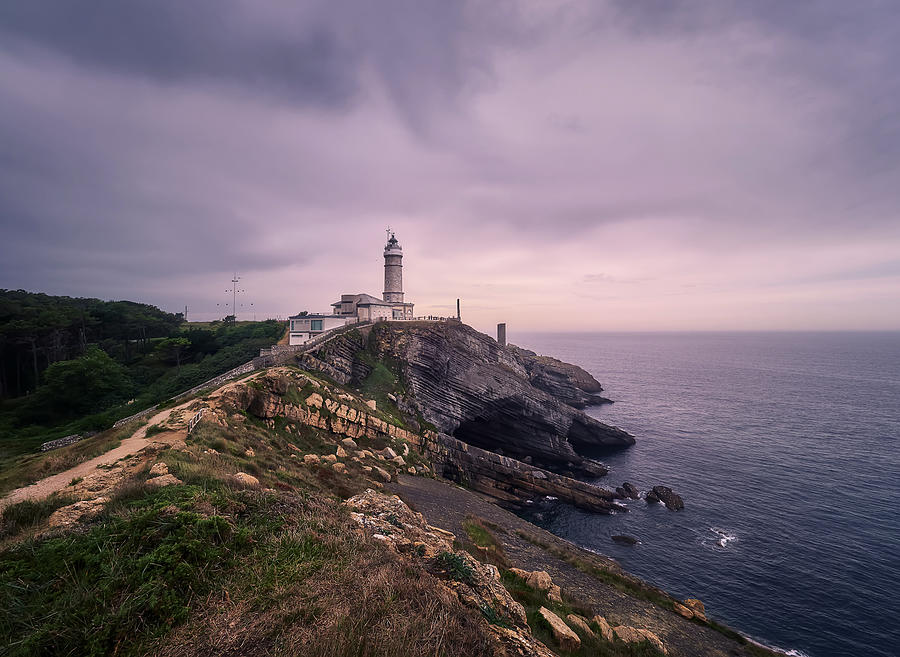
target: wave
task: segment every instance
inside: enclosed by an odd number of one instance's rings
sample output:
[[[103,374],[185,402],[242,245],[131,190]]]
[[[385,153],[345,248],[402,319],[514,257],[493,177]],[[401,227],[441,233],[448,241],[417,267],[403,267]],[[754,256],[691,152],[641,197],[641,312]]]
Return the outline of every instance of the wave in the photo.
[[[710,540],[717,546],[720,548],[726,548],[729,543],[737,541],[738,539],[737,535],[727,530],[715,527],[710,527],[709,530],[714,535],[712,539],[704,539],[702,542],[703,545],[709,545]]]

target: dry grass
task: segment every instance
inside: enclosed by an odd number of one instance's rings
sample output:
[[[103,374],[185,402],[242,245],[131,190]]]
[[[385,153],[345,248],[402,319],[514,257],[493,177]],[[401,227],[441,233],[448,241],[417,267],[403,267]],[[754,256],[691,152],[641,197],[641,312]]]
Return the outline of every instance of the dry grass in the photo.
[[[299,655],[314,657],[429,657],[444,655],[486,656],[495,654],[480,616],[462,606],[452,592],[425,571],[424,564],[403,560],[380,544],[362,536],[344,512],[332,504],[313,502],[297,519],[298,527],[306,527],[301,535],[287,531],[268,563],[247,564],[239,587],[209,598],[189,623],[153,647],[149,653],[166,657],[228,655],[254,656]],[[306,557],[299,560],[288,556],[301,544]]]

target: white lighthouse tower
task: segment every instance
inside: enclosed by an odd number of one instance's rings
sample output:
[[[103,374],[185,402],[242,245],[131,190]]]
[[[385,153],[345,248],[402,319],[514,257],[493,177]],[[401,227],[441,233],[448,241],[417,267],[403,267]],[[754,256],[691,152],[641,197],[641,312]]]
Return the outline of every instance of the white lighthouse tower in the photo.
[[[383,298],[385,302],[392,303],[402,304],[404,300],[402,280],[402,262],[403,254],[402,249],[393,232],[390,232],[388,240],[384,250],[384,287]]]

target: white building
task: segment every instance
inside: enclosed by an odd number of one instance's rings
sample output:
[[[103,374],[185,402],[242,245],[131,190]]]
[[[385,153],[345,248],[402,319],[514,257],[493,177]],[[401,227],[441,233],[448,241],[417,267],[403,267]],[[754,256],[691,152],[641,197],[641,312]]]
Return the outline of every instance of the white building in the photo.
[[[353,294],[342,294],[341,299],[332,304],[333,311],[331,315],[301,313],[290,318],[290,345],[302,344],[319,334],[350,323],[391,320],[408,320],[413,318],[414,303],[405,302],[402,283],[402,248],[392,232],[384,249],[385,266],[383,299],[365,293]]]
[[[301,313],[289,318],[290,323],[289,330],[289,345],[299,345],[320,334],[347,324],[350,320],[346,317],[331,315]]]

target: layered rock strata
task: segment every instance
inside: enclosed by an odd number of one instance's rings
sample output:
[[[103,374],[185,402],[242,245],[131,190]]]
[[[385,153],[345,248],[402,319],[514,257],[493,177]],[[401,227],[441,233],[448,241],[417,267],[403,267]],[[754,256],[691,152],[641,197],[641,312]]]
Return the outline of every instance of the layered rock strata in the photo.
[[[634,444],[634,438],[626,432],[599,422],[565,402],[579,403],[573,390],[586,394],[574,385],[551,384],[556,366],[533,360],[531,375],[526,364],[527,358],[516,351],[501,346],[493,339],[461,323],[404,322],[380,324],[340,336],[316,351],[299,356],[301,367],[322,372],[344,384],[358,384],[368,377],[375,362],[392,364],[404,388],[398,399],[398,407],[413,417],[420,417],[439,431],[472,445],[523,460],[527,459],[544,468],[578,476],[597,476],[597,472],[587,457]],[[584,376],[572,374],[584,387],[592,387]],[[542,382],[546,389],[535,386],[534,381]],[[545,389],[561,394],[559,399]]]
[[[553,396],[564,403],[579,409],[594,405],[612,403],[611,400],[598,394],[603,391],[602,385],[589,373],[579,366],[562,361],[552,357],[539,355],[531,351],[510,344],[508,348],[524,367],[531,384]]]
[[[273,370],[251,382],[234,386],[225,395],[224,399],[229,405],[267,420],[279,418],[331,432],[339,438],[400,440],[409,443],[429,463],[434,472],[508,504],[516,505],[534,497],[551,496],[589,511],[608,513],[625,508],[615,503],[613,492],[504,456],[470,445],[449,435],[427,430],[413,432],[390,423],[370,412],[363,411],[349,399],[333,398],[325,388],[308,395],[302,403],[292,403],[286,395],[289,385],[303,385],[309,381],[301,374],[285,369]]]

